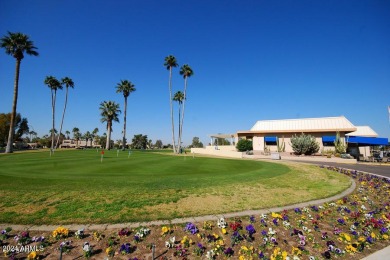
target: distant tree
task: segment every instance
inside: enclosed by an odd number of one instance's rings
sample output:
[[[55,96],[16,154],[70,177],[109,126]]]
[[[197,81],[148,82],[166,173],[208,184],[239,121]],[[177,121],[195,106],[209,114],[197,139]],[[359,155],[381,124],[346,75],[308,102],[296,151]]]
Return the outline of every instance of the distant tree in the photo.
[[[193,137],[192,144],[191,143],[191,148],[202,148],[204,147],[202,142],[200,142],[199,137]]]
[[[0,46],[5,49],[6,54],[13,56],[16,60],[16,65],[14,83],[14,91],[12,107],[10,124],[7,145],[5,153],[13,153],[13,147],[15,124],[15,120],[17,112],[18,89],[19,85],[19,77],[21,60],[24,58],[24,53],[34,56],[38,56],[39,55],[36,49],[37,49],[27,35],[20,33],[14,33],[8,32],[8,35],[0,39]]]
[[[73,137],[76,141],[76,146],[78,146],[78,140],[79,140],[81,135],[80,132],[79,128],[75,127],[74,127],[72,131],[73,133]]]
[[[34,131],[29,131],[28,135],[29,134],[30,143],[31,141],[32,143],[33,138],[37,136],[37,133]]]
[[[91,138],[91,145],[92,143],[92,135],[88,130],[84,135],[84,137],[86,141],[85,147],[88,147],[88,142]]]
[[[236,146],[237,150],[241,152],[248,151],[254,150],[253,149],[253,144],[251,140],[243,139],[242,139],[238,141]]]
[[[112,123],[115,122],[119,122],[119,118],[118,117],[120,112],[119,108],[119,104],[116,103],[112,101],[105,101],[100,104],[101,116],[101,122],[106,122],[107,124],[107,132],[106,149],[110,150],[110,146],[112,127]]]
[[[52,111],[52,129],[56,128],[55,127],[55,112],[56,94],[58,89],[62,89],[62,85],[61,84],[55,77],[51,76],[47,76],[44,81],[44,85],[45,84],[49,87],[51,91]],[[52,142],[51,146],[50,153],[52,153],[54,148],[54,140],[55,136],[54,135],[54,131],[52,131]]]
[[[124,102],[124,126],[123,133],[122,150],[124,150],[126,145],[126,124],[127,104],[127,99],[130,94],[136,90],[134,84],[127,80],[121,80],[121,82],[117,84],[116,89],[116,93],[122,93],[124,97],[125,101]]]
[[[56,147],[57,148],[59,144],[59,138],[61,135],[63,124],[65,113],[67,105],[68,95],[68,91],[69,87],[74,88],[74,83],[71,78],[67,77],[61,79],[61,84],[66,86],[66,92],[65,99],[64,108],[62,116],[62,118],[61,122],[59,135],[57,140]]]
[[[291,146],[295,154],[299,155],[303,154],[308,155],[314,154],[314,153],[318,152],[320,147],[314,136],[309,135],[305,135],[303,132],[301,135],[293,135],[290,140],[291,142]]]
[[[139,135],[134,135],[133,140],[132,138],[132,143],[131,145],[132,149],[146,149],[148,141],[148,139],[147,135],[137,134]]]
[[[172,100],[173,102],[172,91],[172,68],[177,67],[178,65],[176,58],[172,55],[170,55],[165,58],[164,66],[169,70],[169,90],[170,110],[171,121],[172,131],[172,136],[173,148],[173,152],[176,153],[175,142],[174,124],[173,105]]]
[[[9,128],[11,124],[11,117],[12,117],[11,113],[0,113],[0,146],[3,146],[7,144],[8,136],[9,132]],[[14,141],[20,139],[23,134],[29,134],[28,130],[29,132],[28,122],[26,118],[22,118],[20,114],[18,113],[17,113],[14,120],[14,128],[13,132],[15,133],[13,137]]]
[[[97,133],[99,132],[99,129],[97,128],[95,128],[92,132],[91,136],[92,140],[92,146],[98,142],[98,139],[99,137]]]
[[[147,144],[147,148],[149,149],[153,149],[153,143],[151,139],[149,139]]]
[[[154,146],[158,149],[162,149],[163,148],[163,144],[161,140],[158,140],[156,141]]]
[[[67,130],[65,131],[66,137],[66,139],[69,139],[70,132]]]
[[[182,105],[182,115],[181,122],[179,126],[179,141],[178,145],[179,151],[182,149],[180,149],[182,138],[182,133],[184,120],[185,110],[185,105],[187,97],[187,81],[189,77],[193,76],[194,73],[190,66],[188,64],[184,64],[180,69],[180,75],[182,75],[184,79],[184,97]]]
[[[22,136],[25,134],[29,134],[29,129],[28,122],[27,118],[22,118],[18,126],[18,128],[15,133],[15,140],[21,140]]]

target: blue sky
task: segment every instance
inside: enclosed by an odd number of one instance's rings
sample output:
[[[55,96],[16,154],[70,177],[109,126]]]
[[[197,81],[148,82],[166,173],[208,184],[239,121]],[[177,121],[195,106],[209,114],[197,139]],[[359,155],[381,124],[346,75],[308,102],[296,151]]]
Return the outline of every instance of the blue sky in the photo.
[[[49,88],[42,83],[48,74],[60,78],[67,76],[74,80],[75,88],[70,90],[68,107],[63,128],[70,131],[76,126],[84,133],[98,127],[102,135],[106,126],[100,123],[99,104],[105,100],[117,101],[123,107],[123,96],[115,93],[115,85],[123,78],[132,81],[137,90],[128,98],[127,133],[129,140],[135,134],[147,134],[154,142],[160,138],[165,144],[171,142],[168,84],[168,72],[163,65],[165,56],[173,54],[181,65],[189,63],[195,74],[189,80],[183,135],[185,144],[190,144],[193,137],[198,136],[206,145],[209,141],[208,133],[230,133],[251,128],[257,120],[321,117],[345,115],[354,125],[369,125],[382,137],[390,137],[390,128],[387,107],[390,101],[390,1],[225,1],[89,1],[48,1],[0,1],[0,33],[3,37],[8,31],[28,34],[38,48],[40,57],[25,57],[21,65],[18,110],[39,135],[47,134],[51,126],[51,104]],[[11,112],[15,60],[0,49],[0,112]],[[58,130],[66,91],[58,92],[56,117]],[[173,75],[173,91],[183,90],[184,81],[176,68]],[[114,123],[113,140],[120,139],[124,119],[121,114],[121,124]]]

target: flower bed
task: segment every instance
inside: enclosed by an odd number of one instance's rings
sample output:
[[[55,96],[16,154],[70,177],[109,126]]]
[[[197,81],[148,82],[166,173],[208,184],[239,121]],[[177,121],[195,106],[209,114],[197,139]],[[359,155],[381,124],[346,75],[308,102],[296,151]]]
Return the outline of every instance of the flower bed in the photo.
[[[201,223],[174,224],[167,226],[140,227],[136,229],[125,228],[114,231],[77,230],[73,232],[61,227],[52,232],[18,231],[7,229],[1,231],[0,242],[4,255],[12,259],[41,259],[59,259],[60,253],[65,257],[100,259],[138,259],[151,258],[154,250],[156,259],[258,259],[360,259],[380,249],[390,245],[390,180],[372,175],[333,167],[327,168],[348,175],[356,181],[357,187],[353,193],[334,202],[261,215],[227,219],[221,218]]]

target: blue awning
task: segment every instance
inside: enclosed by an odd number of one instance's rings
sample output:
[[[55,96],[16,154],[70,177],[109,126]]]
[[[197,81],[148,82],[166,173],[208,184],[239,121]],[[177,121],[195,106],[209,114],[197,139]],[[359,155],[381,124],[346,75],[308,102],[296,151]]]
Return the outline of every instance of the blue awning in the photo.
[[[324,143],[328,142],[332,142],[333,144],[334,140],[335,142],[336,136],[323,136],[322,139],[323,144]]]
[[[264,141],[267,142],[276,142],[277,141],[277,137],[275,136],[266,136],[265,138],[264,136]]]
[[[386,145],[388,145],[388,138],[367,137],[352,136],[349,136],[347,140],[348,143],[356,143],[357,145],[366,146]]]

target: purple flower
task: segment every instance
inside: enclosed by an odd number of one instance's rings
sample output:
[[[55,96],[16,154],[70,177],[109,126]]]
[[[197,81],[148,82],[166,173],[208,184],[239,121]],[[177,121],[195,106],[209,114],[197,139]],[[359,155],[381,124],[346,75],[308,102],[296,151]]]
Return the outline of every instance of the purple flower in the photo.
[[[278,219],[274,218],[273,221],[274,225],[276,225],[277,227],[278,223]]]
[[[265,236],[267,235],[267,231],[263,230],[262,229],[261,233],[264,237]]]
[[[130,243],[124,243],[126,244],[122,244],[119,250],[120,253],[123,254],[127,254],[131,253],[132,249]]]
[[[232,256],[234,253],[233,249],[230,247],[228,247],[228,248],[224,250],[224,254],[227,256]]]
[[[381,234],[387,233],[388,232],[388,228],[382,227],[380,231]]]
[[[336,248],[335,251],[336,254],[341,254],[342,252],[342,250],[338,248]]]
[[[270,239],[272,243],[276,243],[277,241],[275,237],[271,237],[271,239]]]
[[[298,208],[296,208],[294,209],[295,213],[300,214],[302,213],[300,209]]]
[[[198,231],[197,227],[192,223],[190,222],[188,223],[187,224],[184,230],[190,232],[192,234],[196,234]]]
[[[246,226],[246,229],[250,237],[251,236],[256,232],[256,231],[253,225],[249,224],[251,225]]]
[[[265,257],[262,251],[260,251],[258,256],[261,260],[262,259]]]
[[[313,206],[311,207],[313,211],[318,211],[319,210],[317,206]]]
[[[255,223],[256,221],[255,222],[255,218],[252,214],[252,216],[250,216],[250,221],[251,223]]]
[[[345,223],[345,220],[341,218],[337,219],[337,222],[342,225],[346,224]]]
[[[366,239],[367,242],[371,244],[375,241],[374,240],[371,236],[368,236]]]
[[[323,255],[325,258],[326,259],[330,259],[331,257],[331,255],[329,251],[325,251],[323,254]]]
[[[136,236],[135,234],[134,239],[136,242],[140,242],[141,240],[139,236],[137,234]]]

